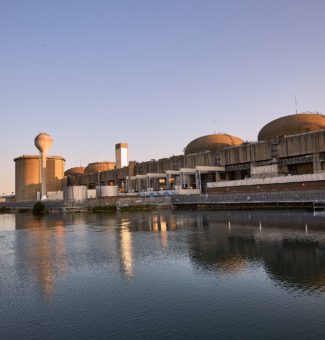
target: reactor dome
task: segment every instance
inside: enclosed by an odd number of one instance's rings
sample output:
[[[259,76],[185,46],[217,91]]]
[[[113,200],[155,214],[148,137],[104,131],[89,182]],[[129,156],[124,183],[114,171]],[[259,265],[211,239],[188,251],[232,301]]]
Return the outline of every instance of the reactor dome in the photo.
[[[85,168],[84,172],[85,174],[89,174],[99,172],[105,171],[112,170],[115,168],[116,164],[113,162],[94,162],[94,163],[87,164],[89,165]]]
[[[260,131],[258,135],[258,141],[270,140],[281,136],[286,136],[303,133],[316,131],[320,130],[325,129],[325,115],[318,113],[302,112],[304,113],[295,114],[282,117],[274,120],[264,126]]]
[[[64,174],[65,176],[80,175],[84,174],[85,168],[83,167],[74,167],[72,168],[71,168],[65,171]]]
[[[226,147],[241,145],[244,141],[237,137],[226,134],[220,134],[213,134],[200,137],[192,141],[186,146],[185,151],[185,155],[198,153],[207,151],[211,151],[213,152],[222,149]]]

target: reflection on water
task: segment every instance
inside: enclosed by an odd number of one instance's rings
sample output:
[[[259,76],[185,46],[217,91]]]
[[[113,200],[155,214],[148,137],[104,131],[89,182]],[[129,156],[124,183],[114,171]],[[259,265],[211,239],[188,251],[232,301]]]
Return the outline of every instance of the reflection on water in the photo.
[[[271,279],[284,287],[290,286],[295,289],[325,292],[325,217],[314,217],[307,213],[270,212],[266,213],[252,213],[238,212],[234,214],[230,213],[216,214],[207,219],[207,215],[200,216],[201,223],[192,222],[198,229],[196,233],[191,234],[190,251],[194,263],[209,270],[220,272],[243,270],[249,261],[254,261],[263,264]],[[305,232],[307,224],[309,232]]]
[[[283,306],[278,307],[284,309],[291,302],[289,297],[292,292],[305,297],[325,299],[325,217],[302,212],[199,212],[162,211],[155,212],[108,214],[51,214],[40,218],[25,214],[0,216],[0,262],[3,276],[0,282],[0,297],[12,313],[18,313],[15,308],[20,308],[19,302],[11,305],[12,295],[16,296],[22,290],[22,299],[27,299],[29,295],[34,296],[38,290],[43,300],[50,303],[59,298],[67,300],[66,304],[79,305],[72,297],[80,291],[98,296],[97,306],[116,295],[119,306],[123,303],[123,296],[127,295],[126,307],[138,295],[139,301],[133,301],[136,314],[146,306],[142,304],[149,292],[151,301],[158,299],[160,307],[164,299],[171,305],[176,295],[181,296],[193,282],[194,289],[180,301],[191,301],[192,295],[201,294],[199,300],[204,299],[205,290],[210,293],[206,297],[213,309],[213,300],[227,294],[229,284],[234,285],[234,292],[244,291],[255,298],[259,296],[255,291],[249,292],[257,278],[262,292],[267,292],[270,286],[276,287],[276,295],[287,294],[288,301],[282,296]],[[210,277],[226,284],[219,293],[215,286],[208,290]],[[158,292],[174,290],[178,287],[177,295],[167,293],[160,301]],[[227,305],[236,302],[231,295],[223,302]],[[129,284],[138,292],[128,291]],[[99,285],[104,274],[105,282]],[[143,319],[148,321],[148,315],[144,314]],[[70,295],[64,295],[65,290],[70,291]],[[8,316],[7,323],[12,322]]]
[[[161,234],[161,241],[163,248],[168,248],[168,230],[176,230],[177,228],[177,224],[175,216],[172,215],[167,217],[168,216],[160,215],[155,215],[147,217],[149,218],[149,220],[150,230]]]
[[[129,221],[127,220],[122,220],[120,231],[120,256],[124,273],[127,278],[131,278],[133,275],[133,258],[132,239],[132,235],[129,229],[128,230]]]
[[[2,231],[15,230],[15,215],[9,214],[0,214],[0,232]]]
[[[31,232],[16,235],[18,263],[28,268],[39,282],[45,295],[49,297],[53,292],[56,276],[63,276],[67,273],[69,260],[66,250],[66,234],[69,226],[75,228],[79,225],[78,233],[86,233],[85,239],[91,227],[111,228],[110,237],[115,243],[115,256],[119,259],[122,274],[127,278],[132,278],[134,274],[134,247],[132,239],[135,232],[151,232],[160,234],[160,248],[168,249],[170,233],[179,230],[188,231],[186,247],[190,258],[196,266],[219,274],[244,270],[250,260],[263,263],[271,279],[284,286],[290,285],[296,289],[325,291],[325,217],[315,217],[308,213],[274,212],[229,212],[209,213],[205,212],[197,214],[175,212],[171,213],[164,212],[147,214],[95,215],[72,214],[62,215],[48,215],[40,218],[27,214],[17,214],[15,218],[16,230],[25,229]],[[10,228],[14,221],[14,214],[1,219],[3,229],[7,224]],[[85,231],[81,226],[88,227]],[[88,246],[95,246],[92,242]],[[306,224],[309,232],[306,233]]]
[[[46,298],[50,298],[53,293],[55,285],[55,277],[60,277],[65,275],[67,271],[67,265],[65,237],[65,224],[62,218],[57,218],[57,216],[48,216],[45,218],[24,214],[16,214],[16,229],[25,228],[32,229],[33,232],[21,234],[19,233],[16,234],[17,264],[23,268],[18,268],[23,272],[26,270],[31,272],[32,276],[37,280]]]

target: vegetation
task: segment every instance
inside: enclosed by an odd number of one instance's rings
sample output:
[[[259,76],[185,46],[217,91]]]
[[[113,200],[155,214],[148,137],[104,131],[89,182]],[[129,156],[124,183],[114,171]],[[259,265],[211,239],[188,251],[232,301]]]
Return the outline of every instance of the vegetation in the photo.
[[[45,204],[40,201],[37,201],[34,205],[32,210],[34,215],[40,215],[44,214],[46,209]]]
[[[21,208],[17,211],[20,213],[26,213],[31,211],[31,209],[27,208]]]
[[[146,211],[158,209],[156,205],[128,205],[122,206],[110,205],[106,205],[104,206],[95,206],[90,209],[91,212],[96,213],[110,213],[119,211],[123,212],[132,211]]]
[[[125,211],[146,211],[158,209],[156,205],[129,205],[127,206],[122,206],[120,209],[120,211],[124,212]]]
[[[116,212],[117,210],[117,209],[116,205],[107,205],[105,206],[95,206],[90,210],[94,213],[99,213]]]
[[[3,214],[12,212],[12,209],[8,207],[3,207],[5,206],[1,207],[0,208],[0,214]]]

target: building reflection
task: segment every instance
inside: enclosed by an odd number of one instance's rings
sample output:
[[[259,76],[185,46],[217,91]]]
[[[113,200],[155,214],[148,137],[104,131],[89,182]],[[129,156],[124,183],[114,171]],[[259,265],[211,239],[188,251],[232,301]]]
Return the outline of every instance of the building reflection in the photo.
[[[325,291],[325,233],[318,231],[320,227],[324,222],[324,217],[316,219],[309,214],[300,214],[295,218],[291,218],[290,214],[276,217],[273,213],[262,215],[258,214],[246,214],[236,212],[229,215],[228,213],[213,215],[209,220],[209,227],[204,222],[204,215],[200,217],[201,221],[197,224],[198,232],[190,234],[190,255],[193,262],[198,267],[221,274],[228,272],[239,272],[245,269],[249,263],[254,263],[262,264],[270,278],[284,288],[288,287],[305,290],[323,292]],[[312,229],[312,233],[306,234],[305,227],[306,223]],[[230,215],[232,221],[228,220]],[[199,231],[204,228],[204,232]]]
[[[271,253],[269,249],[265,248],[262,253],[267,270],[267,271],[272,279],[282,286],[286,286],[288,285],[298,289],[315,290],[325,293],[325,243],[321,244],[315,241],[309,240],[297,240],[285,238],[283,240],[279,241],[275,248],[273,244],[274,251]]]
[[[151,215],[149,216],[149,220],[150,230],[156,233],[159,233],[160,235],[161,244],[164,249],[167,249],[169,244],[168,241],[168,231],[171,230],[176,230],[176,220],[171,217],[173,216],[168,216],[161,214],[157,214],[155,215]]]
[[[92,267],[99,266],[103,268],[117,259],[120,263],[121,273],[127,278],[132,278],[134,274],[134,267],[132,233],[127,226],[131,223],[126,219],[117,219],[116,216],[73,214],[51,214],[40,217],[36,217],[30,214],[16,214],[16,230],[28,230],[28,232],[15,234],[16,246],[16,262],[19,267],[18,272],[22,273],[27,272],[39,286],[45,298],[51,298],[54,292],[56,282],[68,273],[69,266],[78,267],[86,265]],[[93,240],[92,233],[101,229],[107,235]],[[79,256],[77,257],[72,253],[67,251],[68,247],[78,247]],[[67,235],[72,231],[78,231],[69,235],[73,237],[67,240]]]
[[[129,229],[128,227],[130,222],[126,219],[122,219],[121,222],[119,232],[119,237],[120,235],[119,241],[120,259],[122,271],[125,277],[129,279],[133,277],[134,273],[133,272],[134,262],[133,255],[133,251],[132,234]]]
[[[10,231],[15,230],[15,215],[13,214],[0,214],[0,231]]]
[[[168,232],[173,231],[177,229],[177,223],[176,216],[172,215],[155,213],[140,213],[138,214],[122,214],[119,218],[119,229],[117,230],[119,234],[117,247],[118,249],[122,273],[126,278],[131,279],[134,275],[134,264],[135,260],[134,257],[133,234],[141,231],[152,232],[158,235],[161,243],[161,248],[168,249]]]
[[[16,214],[16,229],[33,229],[33,232],[23,233],[16,233],[16,239],[17,245],[16,262],[18,266],[23,266],[22,271],[27,270],[38,283],[45,298],[50,298],[53,294],[55,286],[55,277],[66,275],[68,269],[67,265],[65,241],[65,229],[63,220],[50,215],[45,218],[36,217],[29,214]]]
[[[39,218],[26,214],[16,214],[16,229],[21,231],[15,233],[16,247],[16,263],[24,280],[28,274],[38,284],[44,297],[49,298],[53,295],[56,284],[61,277],[68,275],[70,269],[87,270],[93,267],[103,271],[110,265],[116,263],[122,276],[128,279],[134,278],[136,262],[148,256],[161,256],[160,249],[172,256],[188,256],[197,269],[221,275],[240,273],[252,265],[262,266],[268,275],[275,283],[284,287],[291,287],[295,289],[321,292],[325,292],[325,246],[324,217],[314,217],[310,214],[299,214],[264,212],[168,212],[147,212],[132,214],[127,213],[102,215],[90,214],[52,214]],[[141,235],[141,232],[152,233],[146,242]],[[27,233],[22,229],[30,229]]]

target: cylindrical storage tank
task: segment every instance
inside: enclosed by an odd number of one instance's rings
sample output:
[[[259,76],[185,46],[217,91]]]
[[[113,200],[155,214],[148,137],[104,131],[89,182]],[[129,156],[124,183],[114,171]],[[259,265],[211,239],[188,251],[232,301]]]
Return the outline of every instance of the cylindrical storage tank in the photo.
[[[87,199],[87,186],[68,186],[64,188],[64,201],[70,203],[74,202],[75,203],[82,203],[86,201]]]
[[[90,199],[95,199],[96,197],[96,189],[87,189],[87,198]]]
[[[37,199],[37,192],[40,192],[40,172],[41,160],[39,155],[24,155],[14,159],[15,163],[15,189],[16,201],[28,201]],[[47,191],[57,191],[62,189],[62,181],[64,177],[64,167],[65,159],[59,156],[48,156],[47,159],[46,175]]]
[[[118,186],[111,186],[105,185],[107,186],[97,186],[96,189],[96,196],[97,198],[101,197],[118,196]]]

